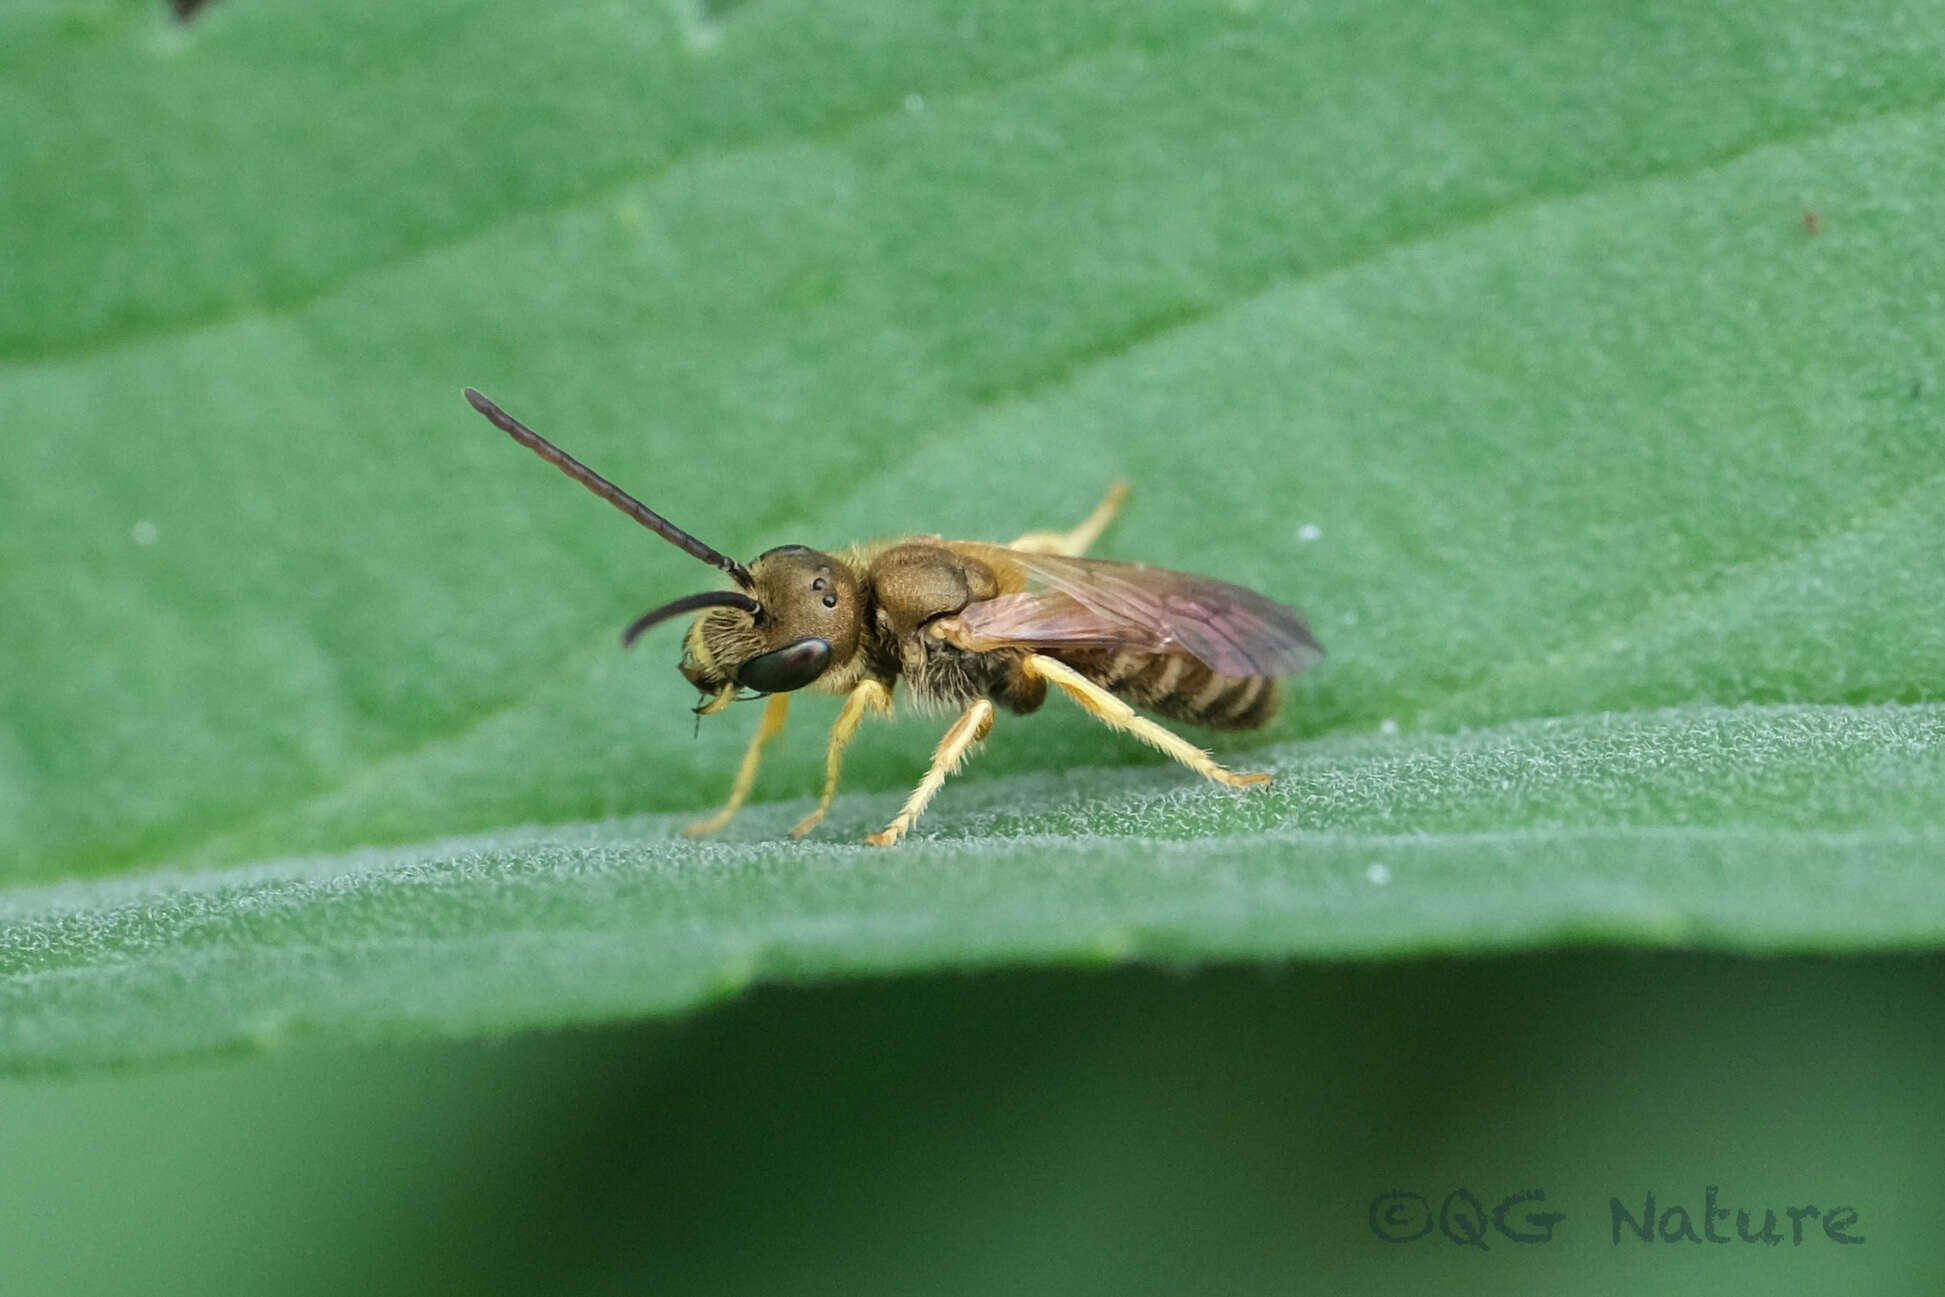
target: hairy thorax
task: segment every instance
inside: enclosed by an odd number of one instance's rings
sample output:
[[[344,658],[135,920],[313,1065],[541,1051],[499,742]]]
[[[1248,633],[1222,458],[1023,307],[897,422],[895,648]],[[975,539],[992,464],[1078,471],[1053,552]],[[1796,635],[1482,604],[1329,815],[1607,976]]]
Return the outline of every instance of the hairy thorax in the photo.
[[[1025,676],[1019,667],[1028,654],[1019,648],[971,652],[952,644],[941,634],[942,623],[974,601],[989,599],[1002,592],[1001,580],[987,564],[928,539],[897,541],[868,558],[866,584],[870,594],[870,621],[862,651],[868,672],[888,682],[902,676],[908,695],[920,709],[943,711],[962,709],[978,698],[988,698],[1016,713],[1032,712],[1045,698],[1045,683]]]

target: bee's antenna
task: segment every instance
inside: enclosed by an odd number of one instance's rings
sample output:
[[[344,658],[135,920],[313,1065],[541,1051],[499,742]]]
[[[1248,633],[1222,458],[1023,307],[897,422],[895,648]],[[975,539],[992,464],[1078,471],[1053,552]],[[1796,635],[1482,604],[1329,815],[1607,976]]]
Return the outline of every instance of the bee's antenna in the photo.
[[[748,612],[760,622],[764,619],[761,606],[753,599],[736,591],[712,591],[682,597],[644,613],[627,627],[623,635],[623,647],[629,647],[645,631],[671,618],[709,607],[732,607]]]
[[[723,569],[744,589],[753,589],[755,583],[747,568],[678,527],[511,416],[475,389],[466,388],[464,394],[469,403],[492,423],[562,471],[645,526],[694,557]],[[630,640],[647,626],[638,622],[627,635]]]

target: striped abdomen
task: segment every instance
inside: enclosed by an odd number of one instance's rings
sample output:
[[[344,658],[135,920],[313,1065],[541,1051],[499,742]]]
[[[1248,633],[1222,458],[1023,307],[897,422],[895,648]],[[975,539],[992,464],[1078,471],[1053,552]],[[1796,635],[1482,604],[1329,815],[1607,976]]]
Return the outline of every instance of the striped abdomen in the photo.
[[[1265,676],[1221,676],[1197,659],[1180,653],[1150,653],[1134,649],[1084,652],[1060,652],[1056,656],[1130,704],[1176,720],[1220,730],[1245,730],[1260,727],[1274,715],[1280,700],[1276,678]]]

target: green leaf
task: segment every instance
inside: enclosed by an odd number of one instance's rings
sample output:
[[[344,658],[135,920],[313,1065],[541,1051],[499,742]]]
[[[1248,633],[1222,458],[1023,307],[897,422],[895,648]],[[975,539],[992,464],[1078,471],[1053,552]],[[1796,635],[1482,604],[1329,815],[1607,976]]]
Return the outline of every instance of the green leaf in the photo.
[[[679,835],[680,817],[654,816],[196,873],[17,890],[0,910],[0,1059],[19,1065],[72,1065],[274,1042],[294,1033],[362,1037],[491,1031],[689,1008],[768,978],[789,980],[1018,963],[1405,955],[1598,941],[1784,952],[1935,947],[1945,936],[1945,832],[1935,808],[1945,769],[1945,705],[1907,708],[1707,708],[1581,721],[1531,722],[1450,739],[1332,738],[1255,753],[1279,778],[1269,794],[1201,793],[1163,771],[1106,781],[1088,771],[970,782],[924,838],[892,851],[854,842],[897,809],[896,794],[847,799],[834,827],[844,845],[780,840],[805,803],[749,811],[745,841],[695,846]]]
[[[1699,12],[1689,6],[1124,4],[1099,11],[996,2],[939,14],[894,4],[331,6],[227,0],[184,29],[155,7],[95,0],[0,15],[0,401],[11,430],[0,495],[0,876],[8,880],[0,1063],[72,1064],[214,1048],[282,1032],[479,1031],[680,1007],[747,981],[1030,960],[1368,955],[1590,940],[1827,950],[1939,944],[1938,682],[1945,678],[1945,470],[1935,229],[1945,31],[1898,5]],[[1216,792],[1069,709],[1009,719],[922,824],[928,838],[882,856],[853,849],[923,769],[937,721],[875,726],[859,740],[824,846],[775,841],[820,779],[822,710],[805,705],[726,844],[682,844],[670,830],[720,798],[752,720],[742,708],[691,737],[671,633],[622,654],[617,628],[710,575],[510,447],[458,399],[469,382],[726,551],[924,530],[997,539],[1074,520],[1119,476],[1135,494],[1099,552],[1216,574],[1305,605],[1331,654],[1265,733],[1220,740],[1220,758],[1284,776],[1266,797]]]

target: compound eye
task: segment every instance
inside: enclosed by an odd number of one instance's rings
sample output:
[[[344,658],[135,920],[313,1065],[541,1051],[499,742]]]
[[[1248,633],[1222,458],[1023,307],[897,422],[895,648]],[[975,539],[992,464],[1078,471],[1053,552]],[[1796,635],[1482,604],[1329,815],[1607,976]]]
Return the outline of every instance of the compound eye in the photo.
[[[760,693],[785,693],[804,687],[819,677],[829,664],[833,648],[828,641],[820,638],[807,637],[755,658],[744,664],[737,673],[737,683]]]

